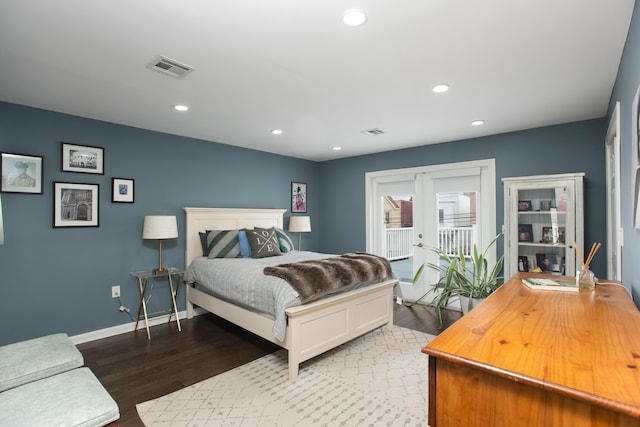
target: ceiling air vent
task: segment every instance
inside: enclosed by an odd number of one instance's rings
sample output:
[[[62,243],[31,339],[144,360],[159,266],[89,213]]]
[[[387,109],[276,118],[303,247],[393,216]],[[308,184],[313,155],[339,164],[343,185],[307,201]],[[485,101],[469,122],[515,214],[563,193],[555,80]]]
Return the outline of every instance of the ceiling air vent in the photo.
[[[384,134],[384,131],[381,130],[376,128],[372,128],[374,129],[365,130],[361,131],[362,133],[373,136]]]
[[[191,67],[168,58],[160,56],[157,56],[148,66],[148,68],[155,70],[167,75],[178,78],[182,78],[183,77],[190,72],[193,71],[193,67]]]

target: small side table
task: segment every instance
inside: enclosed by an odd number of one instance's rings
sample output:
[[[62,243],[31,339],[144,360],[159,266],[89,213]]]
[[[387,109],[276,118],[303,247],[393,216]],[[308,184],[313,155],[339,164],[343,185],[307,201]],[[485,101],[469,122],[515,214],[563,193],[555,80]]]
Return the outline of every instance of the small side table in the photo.
[[[137,277],[140,295],[140,301],[134,330],[137,331],[139,321],[144,318],[148,339],[151,340],[149,325],[149,317],[153,317],[164,314],[169,314],[168,324],[170,322],[173,314],[175,314],[178,331],[181,331],[180,321],[177,312],[176,301],[175,299],[184,271],[176,268],[168,268],[168,272],[159,274],[155,273],[151,270],[129,272],[133,277]],[[147,313],[146,300],[146,295],[149,281],[154,282],[160,278],[168,278],[169,289],[171,296],[171,306],[169,309],[151,313]],[[176,281],[174,288],[174,276]]]

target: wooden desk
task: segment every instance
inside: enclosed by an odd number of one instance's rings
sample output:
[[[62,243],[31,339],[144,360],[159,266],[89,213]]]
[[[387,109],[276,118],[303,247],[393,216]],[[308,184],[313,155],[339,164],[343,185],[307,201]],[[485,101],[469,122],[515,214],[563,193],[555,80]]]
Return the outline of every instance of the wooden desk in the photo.
[[[615,284],[597,286],[595,291],[566,292],[530,290],[521,284],[521,277],[537,277],[541,274],[519,273],[484,302],[455,323],[422,349],[429,357],[429,422],[432,427],[457,426],[509,427],[522,426],[640,426],[640,314],[625,289]]]

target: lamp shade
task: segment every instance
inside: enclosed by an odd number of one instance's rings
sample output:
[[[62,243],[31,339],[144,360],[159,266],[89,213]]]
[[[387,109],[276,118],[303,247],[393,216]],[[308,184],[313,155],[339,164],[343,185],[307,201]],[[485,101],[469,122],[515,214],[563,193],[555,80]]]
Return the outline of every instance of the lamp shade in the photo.
[[[144,217],[143,235],[143,239],[166,239],[177,238],[178,234],[176,216],[149,215]]]
[[[289,232],[310,232],[311,228],[310,217],[308,216],[291,216],[289,224]]]

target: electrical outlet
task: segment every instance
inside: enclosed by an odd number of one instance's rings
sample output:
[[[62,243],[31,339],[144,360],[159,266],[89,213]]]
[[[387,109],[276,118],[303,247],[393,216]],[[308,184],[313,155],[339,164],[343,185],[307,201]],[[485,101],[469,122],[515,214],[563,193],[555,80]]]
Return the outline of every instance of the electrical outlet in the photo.
[[[116,298],[120,297],[120,286],[112,286],[112,298]]]

